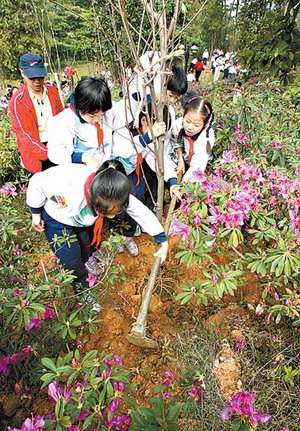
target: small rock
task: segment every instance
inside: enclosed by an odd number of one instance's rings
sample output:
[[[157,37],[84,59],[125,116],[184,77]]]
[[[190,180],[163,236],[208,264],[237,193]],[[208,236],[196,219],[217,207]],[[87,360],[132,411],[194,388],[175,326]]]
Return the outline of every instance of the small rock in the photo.
[[[13,416],[15,413],[17,409],[19,402],[19,400],[17,399],[15,394],[9,394],[5,396],[4,395],[2,402],[3,410],[5,415],[9,417]]]

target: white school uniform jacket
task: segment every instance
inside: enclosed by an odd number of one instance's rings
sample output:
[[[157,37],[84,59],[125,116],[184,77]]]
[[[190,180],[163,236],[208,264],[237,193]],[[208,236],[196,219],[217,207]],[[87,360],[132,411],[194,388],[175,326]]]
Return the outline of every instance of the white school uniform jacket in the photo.
[[[95,170],[91,167],[81,164],[70,164],[52,167],[45,171],[35,174],[30,180],[27,192],[26,202],[33,213],[40,213],[42,206],[51,217],[61,223],[71,226],[84,227],[93,225],[98,216],[88,207],[84,192],[84,186],[87,179]],[[161,235],[164,231],[163,227],[154,214],[148,208],[132,195],[130,195],[128,208],[125,211],[150,235],[155,237]]]
[[[48,156],[51,161],[56,164],[81,163],[82,153],[86,152],[95,156],[101,164],[105,161],[111,158],[112,132],[112,124],[116,114],[113,108],[107,111],[100,121],[100,125],[103,131],[103,135],[104,149],[98,145],[97,130],[96,126],[83,121],[71,108],[66,108],[59,114],[49,120],[48,133]]]
[[[131,174],[137,167],[137,160],[138,154],[141,154],[151,169],[155,172],[157,171],[154,149],[154,144],[152,141],[150,132],[143,135],[144,136],[137,135],[133,137],[126,124],[126,120],[123,111],[125,109],[123,101],[115,104],[115,110],[121,114],[117,116],[117,121],[114,122],[114,127],[112,151],[112,157],[120,161],[124,165],[127,175]],[[170,140],[172,135],[175,122],[175,112],[173,107],[169,106],[169,111],[171,119],[171,126],[170,130],[165,136],[164,159],[164,175],[165,181],[169,181],[172,178],[177,178],[176,169],[176,165],[172,159],[170,159],[168,149],[170,145]],[[120,118],[123,118],[123,127],[120,123]]]
[[[192,156],[189,168],[185,173],[182,180],[186,182],[186,181],[197,182],[193,175],[193,172],[199,170],[203,172],[205,171],[208,161],[210,157],[210,154],[207,154],[207,150],[206,146],[207,142],[209,139],[210,147],[213,148],[215,141],[215,135],[214,130],[210,127],[208,139],[207,140],[206,133],[207,129],[206,126],[197,139],[194,143],[193,155]],[[183,136],[182,148],[183,146],[183,156],[185,161],[189,160],[188,159],[190,144],[188,140]],[[175,123],[176,127],[177,135],[182,128],[183,122],[183,117],[177,119]]]

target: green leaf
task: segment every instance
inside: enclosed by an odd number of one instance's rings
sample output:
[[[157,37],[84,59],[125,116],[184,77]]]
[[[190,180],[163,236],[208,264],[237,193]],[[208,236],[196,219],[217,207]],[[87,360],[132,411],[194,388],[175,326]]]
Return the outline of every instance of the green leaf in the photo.
[[[166,420],[171,422],[174,421],[175,418],[178,417],[178,416],[183,405],[180,403],[170,406],[169,411],[166,417]]]
[[[132,410],[130,410],[130,415],[132,419],[135,424],[141,427],[145,427],[146,423],[144,419],[137,414],[137,413]]]
[[[134,399],[132,398],[122,396],[122,401],[124,402],[131,407],[136,410],[138,409],[138,405]]]
[[[150,408],[144,407],[140,407],[138,410],[140,414],[144,416],[148,421],[157,422],[156,420],[156,416],[155,412],[153,412]]]
[[[182,299],[181,304],[183,305],[187,303],[193,296],[193,294],[186,294],[185,298]]]
[[[51,370],[56,372],[56,367],[54,363],[51,359],[47,358],[42,358],[41,361],[43,365],[47,368],[50,368]]]
[[[95,414],[92,414],[88,416],[85,420],[83,424],[83,428],[81,429],[86,430],[88,427],[92,422],[94,415]]]

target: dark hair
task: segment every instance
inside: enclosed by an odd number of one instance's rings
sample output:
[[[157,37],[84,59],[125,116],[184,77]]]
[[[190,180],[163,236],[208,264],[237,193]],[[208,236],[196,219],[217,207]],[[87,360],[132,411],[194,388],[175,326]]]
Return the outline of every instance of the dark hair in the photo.
[[[85,76],[80,80],[75,89],[74,94],[74,105],[77,111],[79,111],[84,114],[93,114],[96,112],[100,111],[104,112],[112,108],[111,93],[106,83],[103,79],[91,76]]]
[[[146,106],[145,104],[139,114],[139,130],[142,126],[142,118],[145,117],[147,118],[147,113],[149,113],[149,118],[152,125],[156,120],[155,111],[154,113],[152,101],[149,101]],[[171,125],[171,117],[169,111],[168,106],[164,106],[163,111],[163,120],[166,124],[166,128],[167,132],[170,129]]]
[[[199,132],[201,133],[206,127],[206,134],[207,142],[206,146],[207,154],[211,154],[211,146],[209,140],[209,131],[212,125],[214,118],[213,110],[212,106],[209,101],[204,99],[200,99],[197,93],[193,92],[188,92],[181,98],[181,102],[184,109],[184,117],[189,111],[197,112],[205,117],[203,129]],[[181,143],[184,131],[183,127],[178,136],[178,142]]]
[[[106,214],[111,206],[119,206],[125,210],[129,203],[129,196],[131,192],[131,186],[129,180],[126,175],[125,170],[121,162],[114,160],[108,160],[102,164],[96,173],[96,175],[91,184],[89,191],[89,197],[90,203],[96,212],[99,212],[104,215]]]
[[[181,95],[185,94],[188,88],[188,84],[186,74],[184,70],[180,67],[174,66],[172,68],[172,74],[169,79],[167,83],[167,90],[172,91],[179,95]]]

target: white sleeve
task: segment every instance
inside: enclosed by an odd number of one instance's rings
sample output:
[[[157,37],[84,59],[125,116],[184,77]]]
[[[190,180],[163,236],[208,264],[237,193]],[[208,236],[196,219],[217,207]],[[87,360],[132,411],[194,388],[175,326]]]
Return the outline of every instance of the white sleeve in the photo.
[[[26,194],[26,204],[30,207],[35,208],[39,208],[43,207],[47,200],[47,197],[44,191],[42,183],[43,176],[44,172],[41,172],[34,174],[30,180],[29,183]]]
[[[210,153],[208,155],[206,147],[207,142],[206,133],[205,129],[201,134],[197,140],[194,145],[194,153],[192,157],[190,165],[183,177],[183,181],[185,182],[187,181],[196,182],[193,173],[198,170],[204,172],[206,168],[209,159]],[[210,129],[209,134],[209,141],[211,149],[213,148],[215,141],[215,135],[213,129]]]
[[[174,141],[174,145],[173,145],[175,149],[180,148],[181,148],[184,146],[183,143],[179,143],[178,140],[178,136],[183,126],[183,117],[180,117],[175,120],[173,128],[173,133],[176,138],[176,141]]]
[[[147,51],[146,53],[142,55],[139,59],[143,69],[141,70],[145,71],[149,69],[151,64],[155,63],[152,70],[157,72],[161,69],[161,65],[158,61],[161,56],[156,50],[153,54],[152,51]],[[154,88],[155,93],[159,94],[161,91],[161,75],[157,74],[153,80]],[[137,83],[138,81],[138,90],[140,94],[141,98],[143,95],[143,81],[138,75]],[[148,84],[146,87],[146,93],[150,95],[150,90]],[[153,75],[151,75],[151,82],[153,78]]]
[[[128,129],[125,126],[114,131],[113,138],[113,142],[112,153],[113,157],[128,158],[135,156],[136,158],[136,154],[141,152],[145,149],[140,142],[139,135],[133,137]]]
[[[129,204],[126,211],[142,228],[146,232],[151,236],[155,236],[161,233],[164,233],[164,229],[163,227],[156,217],[153,212],[134,196],[130,194],[129,200]]]
[[[48,157],[50,161],[58,165],[72,162],[72,156],[74,149],[75,123],[74,125],[75,114],[71,112],[69,113],[66,109],[59,114],[49,119],[48,128],[48,142],[47,146],[48,152]],[[74,119],[72,118],[74,115]]]
[[[177,164],[176,149],[173,147],[172,142],[172,137],[171,132],[170,130],[165,139],[164,148],[164,177],[165,181],[169,181],[171,177],[172,178],[177,178]]]

